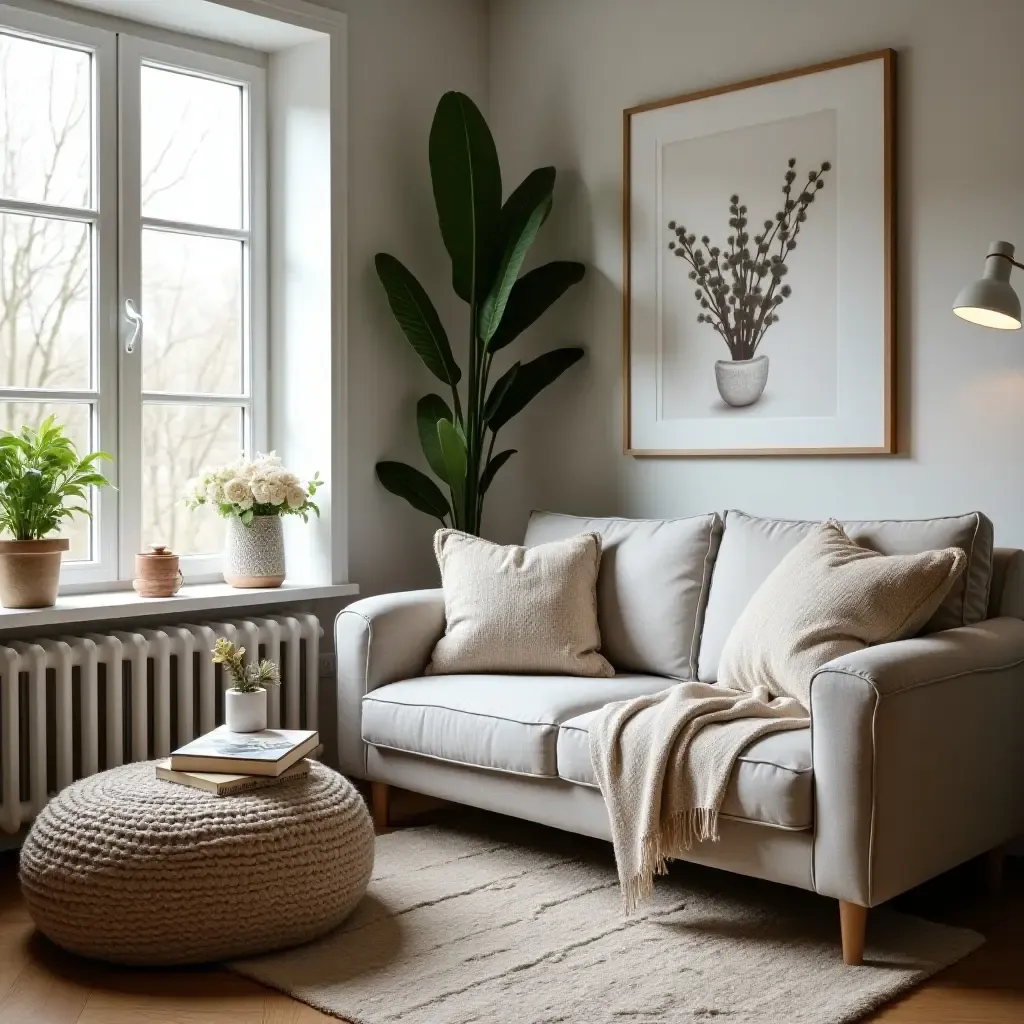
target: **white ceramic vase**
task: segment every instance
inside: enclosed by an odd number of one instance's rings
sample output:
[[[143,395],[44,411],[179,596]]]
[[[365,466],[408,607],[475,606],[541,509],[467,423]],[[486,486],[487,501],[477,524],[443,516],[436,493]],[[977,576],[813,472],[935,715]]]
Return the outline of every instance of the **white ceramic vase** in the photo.
[[[226,582],[235,588],[264,588],[280,586],[284,582],[286,572],[282,525],[280,515],[267,516],[255,516],[247,527],[237,516],[228,516],[224,577]]]
[[[721,397],[730,406],[739,407],[751,405],[760,398],[765,388],[769,369],[769,361],[767,356],[761,355],[748,360],[716,360],[715,368],[716,383]]]
[[[267,728],[267,691],[262,688],[249,692],[244,692],[231,688],[225,691],[225,723],[229,731],[237,733],[257,732]]]

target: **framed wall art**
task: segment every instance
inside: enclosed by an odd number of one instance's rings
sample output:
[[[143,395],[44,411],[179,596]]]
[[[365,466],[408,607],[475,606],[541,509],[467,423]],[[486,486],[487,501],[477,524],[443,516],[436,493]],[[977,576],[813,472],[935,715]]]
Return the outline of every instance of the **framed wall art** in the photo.
[[[894,51],[884,50],[634,107],[624,112],[624,448],[635,456],[886,454],[894,452],[894,380],[895,322],[893,172]]]

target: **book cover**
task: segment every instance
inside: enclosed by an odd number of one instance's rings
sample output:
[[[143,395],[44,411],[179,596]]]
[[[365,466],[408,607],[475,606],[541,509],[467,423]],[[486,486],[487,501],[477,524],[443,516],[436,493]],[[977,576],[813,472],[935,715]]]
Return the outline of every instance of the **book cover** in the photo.
[[[297,761],[306,756],[319,744],[318,732],[309,730],[269,729],[251,733],[232,733],[223,725],[171,753],[170,768],[176,771],[209,772],[278,776]]]
[[[289,780],[306,776],[310,770],[310,760],[304,759],[297,762],[278,776],[270,776],[198,772],[183,772],[171,770],[169,758],[157,763],[156,772],[157,777],[165,781],[202,790],[217,796],[226,796],[274,786]]]

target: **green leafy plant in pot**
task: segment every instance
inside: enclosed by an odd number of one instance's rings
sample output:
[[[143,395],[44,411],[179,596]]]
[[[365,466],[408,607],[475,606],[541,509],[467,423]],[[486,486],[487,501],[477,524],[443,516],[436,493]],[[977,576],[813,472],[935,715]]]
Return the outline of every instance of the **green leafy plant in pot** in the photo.
[[[70,548],[69,539],[50,536],[64,521],[78,515],[92,516],[88,504],[88,488],[109,485],[97,468],[98,460],[110,458],[105,452],[95,452],[80,458],[74,445],[52,415],[35,430],[25,426],[17,433],[0,433],[0,534],[9,536],[0,540],[0,602],[6,608],[32,608],[53,606],[56,602],[62,553]]]
[[[556,173],[552,166],[531,172],[503,203],[500,167],[493,138],[481,112],[466,95],[451,91],[440,98],[429,137],[429,162],[436,208],[443,241],[451,259],[453,291],[468,305],[468,358],[464,375],[455,358],[441,319],[423,287],[396,257],[383,253],[376,255],[375,266],[393,313],[406,338],[434,376],[450,389],[450,400],[432,392],[417,404],[417,425],[421,447],[431,470],[444,486],[447,494],[426,474],[402,462],[384,461],[376,464],[377,477],[387,489],[438,520],[472,534],[479,534],[484,498],[499,469],[517,452],[512,448],[494,452],[497,435],[512,418],[584,354],[580,347],[557,348],[527,362],[516,361],[491,384],[493,359],[531,325],[571,286],[582,279],[586,268],[580,263],[555,260],[518,277],[528,252],[551,209]]]

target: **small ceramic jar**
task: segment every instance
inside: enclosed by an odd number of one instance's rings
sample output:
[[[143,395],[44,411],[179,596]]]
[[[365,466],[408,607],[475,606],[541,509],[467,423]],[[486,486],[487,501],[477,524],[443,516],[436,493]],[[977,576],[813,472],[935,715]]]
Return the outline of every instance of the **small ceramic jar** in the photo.
[[[150,552],[140,553],[135,556],[135,576],[133,583],[134,590],[144,598],[159,598],[173,596],[180,588],[183,582],[183,577],[179,567],[179,556],[170,552],[162,545],[154,545]]]
[[[239,733],[258,732],[267,729],[267,692],[263,687],[254,691],[242,692],[230,687],[224,693],[225,724],[229,732]]]

